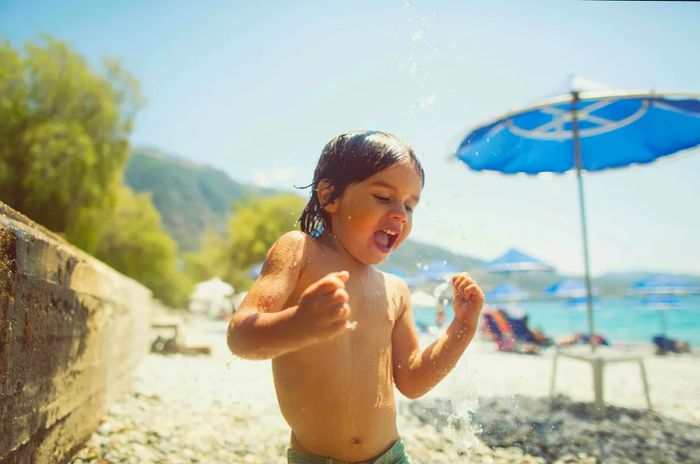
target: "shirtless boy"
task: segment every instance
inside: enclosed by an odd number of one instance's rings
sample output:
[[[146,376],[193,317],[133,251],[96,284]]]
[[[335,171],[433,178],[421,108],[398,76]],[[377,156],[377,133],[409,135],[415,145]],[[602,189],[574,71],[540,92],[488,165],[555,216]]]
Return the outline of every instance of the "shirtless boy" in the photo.
[[[288,463],[326,463],[349,462],[409,463],[396,426],[394,386],[407,398],[417,398],[429,391],[454,367],[475,333],[484,294],[467,273],[452,276],[454,319],[439,338],[422,352],[419,348],[407,284],[399,278],[373,268],[402,244],[411,231],[413,210],[417,207],[424,182],[424,172],[412,149],[393,136],[382,132],[364,132],[339,135],[325,146],[314,174],[311,198],[300,218],[302,232],[287,232],[270,248],[261,273],[229,324],[228,343],[232,353],[248,359],[271,359],[277,396],[281,411],[291,429]]]

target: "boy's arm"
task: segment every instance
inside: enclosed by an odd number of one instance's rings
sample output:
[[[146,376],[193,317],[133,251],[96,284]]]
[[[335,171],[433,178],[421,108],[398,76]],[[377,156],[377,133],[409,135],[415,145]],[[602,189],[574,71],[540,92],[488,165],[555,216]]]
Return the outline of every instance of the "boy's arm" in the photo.
[[[455,291],[455,318],[440,337],[428,347],[421,352],[416,334],[414,320],[410,300],[410,293],[404,283],[402,287],[403,312],[395,324],[392,336],[392,347],[393,373],[396,386],[403,395],[412,399],[418,398],[430,390],[452,370],[475,334],[479,312],[483,303],[483,295],[479,289],[468,288],[476,293],[474,301],[465,306],[462,295],[470,284],[464,282],[464,275],[460,275],[461,279],[453,280]]]
[[[290,232],[283,235],[268,252],[261,274],[251,287],[246,297],[230,321],[228,331],[228,346],[233,353],[249,359],[269,359],[333,337],[343,332],[350,313],[345,285],[349,277],[346,271],[330,273],[307,287],[301,295],[297,305],[283,309],[297,285],[304,261],[306,237],[302,232]]]

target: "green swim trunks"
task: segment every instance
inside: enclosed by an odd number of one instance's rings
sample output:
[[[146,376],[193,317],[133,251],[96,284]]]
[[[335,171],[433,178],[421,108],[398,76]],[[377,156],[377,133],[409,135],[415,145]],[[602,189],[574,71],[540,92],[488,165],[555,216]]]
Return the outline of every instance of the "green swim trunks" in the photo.
[[[389,450],[374,460],[354,464],[411,464],[411,460],[406,453],[404,446],[400,438]],[[353,464],[346,461],[339,461],[335,459],[313,454],[297,451],[292,449],[288,449],[288,464]]]

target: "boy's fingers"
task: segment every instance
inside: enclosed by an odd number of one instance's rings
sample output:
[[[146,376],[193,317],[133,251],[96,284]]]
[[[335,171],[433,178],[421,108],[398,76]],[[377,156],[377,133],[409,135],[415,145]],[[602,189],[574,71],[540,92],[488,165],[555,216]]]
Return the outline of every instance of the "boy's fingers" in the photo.
[[[348,319],[351,313],[351,309],[350,306],[346,303],[341,306],[341,307],[338,312],[338,317],[342,319]]]
[[[476,284],[472,283],[464,287],[463,293],[466,295],[472,295],[476,294],[477,287]]]
[[[336,291],[334,290],[344,287],[344,283],[339,277],[334,274],[330,274],[313,284],[309,288],[309,292],[314,294],[331,293]]]
[[[347,271],[341,271],[333,273],[333,274],[342,280],[344,283],[348,281],[349,277],[349,272]]]
[[[333,309],[334,313],[332,318],[326,321],[326,327],[330,328],[334,331],[343,327],[344,327],[351,313],[351,311],[348,305],[345,304]]]
[[[333,294],[334,300],[340,302],[347,303],[349,299],[349,296],[347,292],[344,288],[338,288]]]
[[[459,283],[458,286],[459,291],[463,293],[467,291],[467,290],[471,285],[475,285],[475,283],[473,281],[469,280],[465,280],[465,281]]]

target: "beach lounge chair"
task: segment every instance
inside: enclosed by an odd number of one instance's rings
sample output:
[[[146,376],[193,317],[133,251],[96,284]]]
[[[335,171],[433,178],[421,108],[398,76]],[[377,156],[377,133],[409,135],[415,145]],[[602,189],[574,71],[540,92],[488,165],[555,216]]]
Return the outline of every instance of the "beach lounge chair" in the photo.
[[[501,311],[508,320],[514,336],[517,341],[528,343],[533,343],[540,346],[550,346],[552,342],[551,338],[547,337],[544,333],[538,330],[533,330],[528,327],[528,316],[526,315],[519,318],[514,317],[503,311]]]
[[[570,346],[578,344],[590,344],[590,335],[581,333],[575,333],[575,334],[558,339],[558,346]],[[596,346],[609,346],[611,345],[607,338],[601,335],[595,335]]]
[[[499,351],[508,352],[512,352],[530,354],[537,354],[538,350],[537,345],[527,342],[518,341],[514,335],[506,315],[500,310],[487,310],[482,313],[484,327],[492,338],[497,344]]]
[[[656,353],[661,355],[665,354],[669,352],[676,353],[689,352],[690,350],[689,344],[687,342],[679,341],[669,338],[663,335],[658,335],[653,337],[653,341],[657,349]]]

